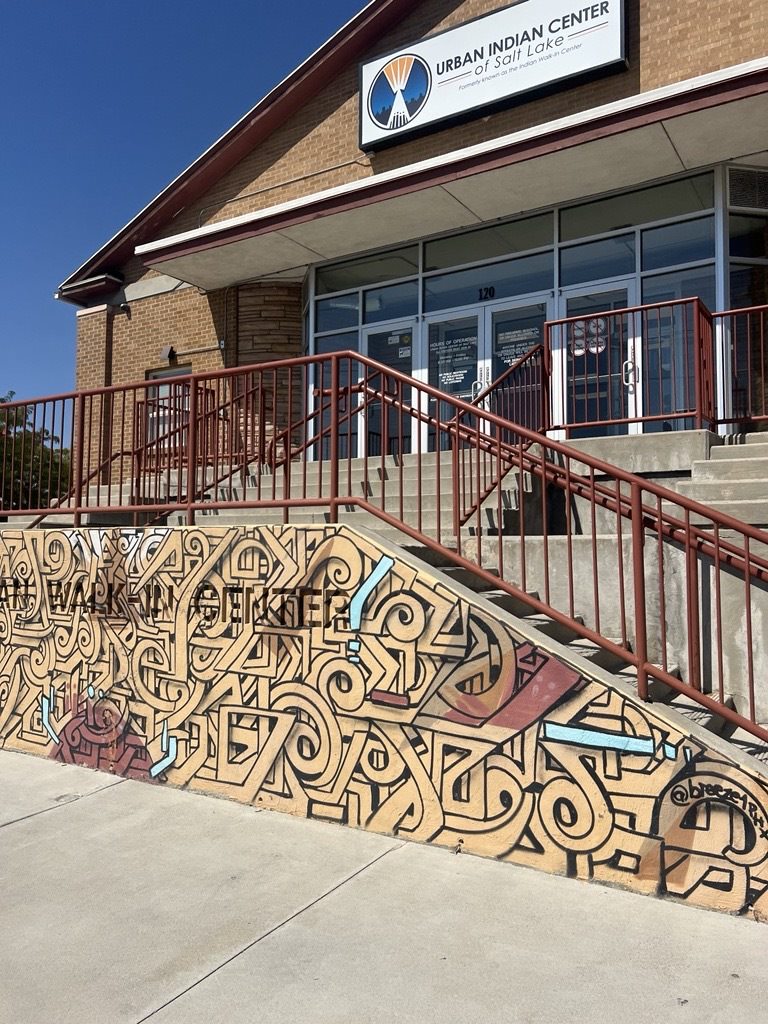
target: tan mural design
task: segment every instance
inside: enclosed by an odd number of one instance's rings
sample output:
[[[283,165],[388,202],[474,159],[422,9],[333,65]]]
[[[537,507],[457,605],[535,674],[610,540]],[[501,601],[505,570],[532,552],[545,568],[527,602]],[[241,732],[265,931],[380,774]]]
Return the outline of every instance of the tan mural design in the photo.
[[[469,851],[551,871],[687,900],[691,904],[768,918],[768,789],[752,774],[668,724],[655,710],[579,673],[496,618],[486,606],[458,596],[424,566],[414,567],[343,527],[3,532],[0,536],[0,745],[145,780],[192,788],[261,806]]]

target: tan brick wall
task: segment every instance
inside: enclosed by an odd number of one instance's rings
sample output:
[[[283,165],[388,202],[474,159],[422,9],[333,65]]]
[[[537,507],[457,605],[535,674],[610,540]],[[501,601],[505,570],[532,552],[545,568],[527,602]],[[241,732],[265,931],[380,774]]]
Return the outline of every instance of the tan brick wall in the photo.
[[[98,309],[76,317],[76,362],[75,387],[79,390],[101,387],[110,384],[109,373],[108,335],[112,310]]]
[[[293,284],[260,283],[239,287],[238,292],[237,363],[241,365],[303,355],[301,286]]]
[[[161,234],[169,235],[305,195],[492,138],[764,55],[768,50],[768,20],[765,0],[738,0],[730,5],[703,5],[687,0],[672,5],[668,0],[627,0],[629,70],[573,88],[565,86],[554,94],[518,104],[486,117],[480,116],[462,126],[433,133],[376,154],[370,167],[358,147],[357,66],[351,67],[217,184],[208,194],[168,225]],[[507,5],[489,0],[426,0],[398,29],[385,37],[370,57],[454,25]],[[279,188],[287,180],[352,160],[362,161]],[[261,194],[222,205],[225,201],[254,192]]]
[[[238,345],[237,360],[239,365],[255,364],[303,355],[302,285],[286,283],[266,282],[242,286],[238,290]],[[264,410],[268,434],[274,426],[285,427],[288,422],[289,401],[292,408],[292,420],[296,421],[302,407],[307,378],[298,369],[282,370],[264,380],[265,390],[269,397]]]
[[[293,283],[264,283],[223,290],[204,296],[192,287],[128,303],[128,311],[112,308],[78,316],[77,387],[84,389],[143,382],[150,372],[176,366],[196,372],[214,371],[230,366],[254,364],[303,354],[301,286]],[[135,422],[133,394],[110,398],[92,397],[86,403],[84,472],[87,478],[104,461],[108,452],[131,449]],[[276,421],[282,427],[288,420],[287,376],[283,375],[277,383],[278,396],[269,398],[266,413],[270,426]],[[121,471],[127,481],[132,467],[127,458],[100,476],[102,481],[118,482]],[[292,382],[294,413],[298,413],[302,397],[299,374],[293,373]],[[161,349],[168,344],[176,351],[175,364],[161,358]],[[146,387],[136,391],[135,402],[144,403],[147,397]],[[218,340],[225,340],[225,351],[218,350]]]

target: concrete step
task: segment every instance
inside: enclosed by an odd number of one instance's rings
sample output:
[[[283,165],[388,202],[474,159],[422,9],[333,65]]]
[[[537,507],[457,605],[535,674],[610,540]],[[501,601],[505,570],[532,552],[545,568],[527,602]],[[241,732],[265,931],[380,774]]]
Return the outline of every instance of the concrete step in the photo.
[[[745,442],[749,445],[760,444],[764,444],[768,445],[768,431],[759,431],[757,432],[748,433],[745,438]]]
[[[524,616],[526,623],[536,628],[539,632],[548,637],[566,645],[576,644],[583,639],[578,632],[568,625],[557,621],[544,614],[535,614]],[[583,625],[583,618],[575,615],[575,620],[578,624]]]
[[[711,448],[710,455],[711,460],[738,460],[750,458],[768,458],[768,439],[767,435],[762,435],[762,441],[748,444],[726,445]],[[760,435],[749,435],[759,437]]]
[[[278,508],[243,508],[235,509],[203,511],[198,510],[195,517],[196,525],[207,526],[261,525],[282,525],[284,521],[283,510]],[[297,525],[319,525],[328,522],[327,510],[307,508],[291,508],[289,523]],[[167,522],[169,526],[186,525],[186,512],[174,512],[169,515]]]
[[[761,480],[766,481],[766,487],[768,491],[768,458],[735,458],[731,460],[724,459],[701,461],[694,462],[691,467],[691,482],[745,480]]]
[[[714,502],[763,500],[768,502],[768,479],[741,478],[722,480],[698,480],[682,481],[677,484],[677,489],[680,494],[709,506]]]
[[[492,589],[482,592],[482,596],[502,610],[518,617],[526,617],[532,614],[531,606],[525,602],[523,598],[517,597],[502,590]],[[529,595],[538,601],[539,596],[538,592],[533,592]]]
[[[761,528],[768,526],[768,498],[744,500],[709,501],[707,504],[710,509],[721,512],[734,518],[743,523]],[[683,519],[683,513],[680,507],[671,502],[663,502],[664,511],[679,518]],[[695,513],[690,516],[692,525],[710,526],[712,522],[704,515]]]
[[[741,752],[752,756],[768,767],[768,743],[764,743],[756,736],[744,729],[734,727],[728,723],[721,734]],[[764,729],[768,730],[768,723],[760,723]]]
[[[0,531],[9,530],[20,530],[29,528],[33,521],[38,517],[23,515],[18,516],[9,516],[0,518]],[[70,522],[71,525],[71,517]]]
[[[714,734],[721,735],[727,728],[726,720],[716,712],[704,707],[692,697],[685,694],[678,694],[666,703],[692,722]],[[735,706],[732,698],[727,696],[725,705],[733,711]]]
[[[585,638],[578,637],[567,644],[570,649],[576,651],[589,662],[617,675],[617,677],[623,679],[633,685],[636,679],[636,671],[633,667],[627,666],[626,662],[619,656],[592,641]],[[621,647],[621,638],[614,638],[613,642]]]
[[[74,521],[73,515],[54,512],[47,515],[41,519],[39,515],[11,517],[5,522],[0,521],[0,531],[30,529],[33,523],[37,523],[37,528],[44,529],[73,529]],[[81,527],[105,527],[118,526],[129,527],[134,525],[134,513],[115,511],[114,512],[94,513],[83,512],[81,519]],[[142,525],[150,519],[156,518],[156,513],[139,514],[138,525]]]
[[[651,676],[648,681],[649,696],[652,702],[669,704],[679,692]],[[625,664],[614,672],[616,678],[627,683],[634,688],[637,680],[637,671],[635,666]],[[673,664],[667,667],[668,673],[676,678],[680,679],[680,671],[678,666]]]

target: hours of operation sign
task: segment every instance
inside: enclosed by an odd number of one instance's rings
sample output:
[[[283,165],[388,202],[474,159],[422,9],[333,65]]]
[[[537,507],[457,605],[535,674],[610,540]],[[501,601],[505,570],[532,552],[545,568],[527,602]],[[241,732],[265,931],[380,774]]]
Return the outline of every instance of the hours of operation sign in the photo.
[[[586,4],[573,0],[526,0],[361,65],[361,145],[363,149],[392,141],[400,135],[568,78],[625,62],[624,25],[624,0],[601,0]]]

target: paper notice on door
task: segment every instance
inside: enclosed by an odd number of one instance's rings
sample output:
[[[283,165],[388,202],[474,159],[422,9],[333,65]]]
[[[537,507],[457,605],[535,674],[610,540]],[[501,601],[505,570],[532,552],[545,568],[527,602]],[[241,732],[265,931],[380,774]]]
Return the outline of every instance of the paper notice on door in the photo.
[[[411,353],[411,347],[401,347],[398,352],[398,358],[402,359],[410,357]]]

